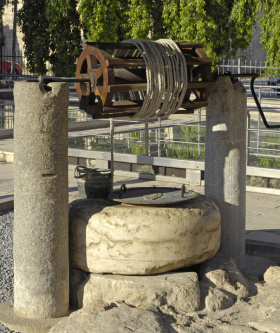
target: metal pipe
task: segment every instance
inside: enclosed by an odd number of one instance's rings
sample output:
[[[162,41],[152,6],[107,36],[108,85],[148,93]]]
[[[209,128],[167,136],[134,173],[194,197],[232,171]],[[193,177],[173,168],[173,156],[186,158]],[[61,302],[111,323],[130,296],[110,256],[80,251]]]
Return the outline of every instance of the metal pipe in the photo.
[[[254,82],[257,76],[251,78],[250,88],[254,99],[258,109],[261,117],[265,126],[266,127],[270,129],[275,128],[280,128],[280,124],[278,125],[269,125],[266,119],[263,111],[257,97],[255,92],[254,89]]]

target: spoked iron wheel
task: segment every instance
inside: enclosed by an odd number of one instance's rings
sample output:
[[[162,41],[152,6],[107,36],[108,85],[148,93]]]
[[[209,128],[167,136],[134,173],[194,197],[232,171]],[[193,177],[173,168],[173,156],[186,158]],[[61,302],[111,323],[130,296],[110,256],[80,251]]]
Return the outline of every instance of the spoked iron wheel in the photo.
[[[76,72],[76,78],[83,78],[90,79],[90,83],[88,82],[76,82],[75,85],[78,97],[80,101],[82,109],[91,114],[101,113],[103,106],[110,106],[112,99],[112,94],[108,93],[109,78],[112,79],[112,70],[109,69],[107,60],[110,56],[104,51],[92,46],[88,45],[83,51],[80,56],[77,63]]]

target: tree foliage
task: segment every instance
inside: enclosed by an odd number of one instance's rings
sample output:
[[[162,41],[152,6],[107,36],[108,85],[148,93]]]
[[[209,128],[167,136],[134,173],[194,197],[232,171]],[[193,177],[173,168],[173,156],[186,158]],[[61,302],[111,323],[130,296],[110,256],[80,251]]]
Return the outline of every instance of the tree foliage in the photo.
[[[258,18],[257,14],[263,8],[264,15],[261,21],[262,29],[262,42],[270,60],[275,63],[280,57],[280,0],[113,0],[23,0],[23,6],[19,13],[19,21],[24,35],[24,39],[29,68],[34,72],[41,74],[46,73],[45,62],[49,61],[55,74],[59,75],[68,76],[73,73],[75,59],[78,55],[81,40],[80,29],[83,25],[85,37],[90,41],[109,41],[114,42],[132,38],[139,39],[149,39],[170,38],[176,41],[200,42],[207,53],[216,63],[223,57],[234,57],[239,49],[243,50],[248,47],[252,37],[252,28]]]
[[[245,49],[249,45],[252,35],[252,26],[255,24],[260,6],[261,0],[197,0],[193,1],[179,0],[122,0],[118,1],[100,0],[81,0],[79,10],[83,22],[88,28],[87,36],[90,41],[117,41],[130,38],[147,39],[170,38],[176,41],[185,41],[198,42],[202,43],[205,50],[213,57],[214,61],[218,61],[223,56],[234,56],[238,49]]]
[[[4,45],[4,41],[3,28],[3,17],[4,7],[7,3],[7,0],[0,0],[0,48]]]
[[[75,71],[75,61],[81,50],[81,42],[80,21],[79,16],[76,10],[77,4],[77,0],[52,0],[47,3],[46,14],[49,27],[48,29],[50,38],[49,53],[49,60],[52,66],[52,71],[58,76],[72,76]]]
[[[267,61],[275,65],[279,65],[280,61],[280,4],[279,0],[265,0],[263,8],[263,16],[260,21],[261,27],[261,43],[263,44],[263,48],[267,53]]]
[[[139,39],[145,39],[150,38],[154,39],[162,37],[164,33],[162,16],[163,0],[121,0],[117,1],[105,0],[81,0],[79,4],[79,12],[81,16],[81,20],[86,28],[85,29],[85,34],[89,41],[109,41],[114,42],[132,38]]]
[[[31,72],[43,75],[47,72],[46,66],[46,62],[49,58],[49,49],[50,37],[48,31],[48,22],[46,18],[46,1],[28,0],[23,2],[22,9],[18,13],[18,21],[21,26],[21,29],[23,33],[23,37],[25,52],[27,60],[27,66]]]
[[[121,9],[117,1],[105,0],[91,0],[89,1],[81,0],[79,6],[79,10],[81,17],[82,22],[85,24],[87,36],[89,40],[98,41],[111,41],[113,42],[118,40],[118,27],[122,24],[121,19],[122,21],[121,15],[118,15]]]
[[[77,0],[24,0],[22,8],[18,11],[18,21],[24,35],[23,39],[27,61],[27,65],[31,72],[42,75],[46,74],[47,70],[46,65],[48,61],[51,65],[51,69],[54,74],[60,76],[73,76],[75,68],[75,58],[79,55],[81,42],[80,25],[79,16],[76,10]]]

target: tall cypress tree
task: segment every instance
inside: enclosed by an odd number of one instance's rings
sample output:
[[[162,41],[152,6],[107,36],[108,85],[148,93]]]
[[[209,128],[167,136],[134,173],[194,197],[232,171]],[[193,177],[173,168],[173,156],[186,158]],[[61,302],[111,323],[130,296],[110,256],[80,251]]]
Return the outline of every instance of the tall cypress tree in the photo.
[[[43,75],[47,73],[46,63],[49,59],[49,50],[50,38],[48,28],[48,22],[46,16],[46,1],[44,0],[39,1],[35,0],[24,0],[22,8],[18,12],[18,21],[21,27],[23,34],[23,38],[25,53],[27,60],[27,66],[32,73]]]
[[[24,35],[23,39],[25,50],[25,54],[27,58],[27,65],[30,71],[37,74],[43,75],[47,73],[46,63],[50,63],[53,74],[59,76],[72,76],[75,71],[75,61],[80,52],[81,38],[79,16],[76,10],[77,4],[77,0],[23,0],[23,6],[18,13],[18,21]]]

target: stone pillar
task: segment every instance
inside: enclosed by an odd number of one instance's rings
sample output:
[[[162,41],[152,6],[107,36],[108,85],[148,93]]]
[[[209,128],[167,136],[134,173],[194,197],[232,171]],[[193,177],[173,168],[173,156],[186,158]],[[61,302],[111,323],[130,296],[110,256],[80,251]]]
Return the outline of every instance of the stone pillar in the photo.
[[[245,239],[246,175],[246,122],[247,98],[246,91],[241,82],[232,83],[229,77],[219,77],[208,99],[209,103],[206,113],[206,137],[205,170],[205,195],[214,201],[220,210],[222,227],[220,252],[235,259],[240,268],[244,266],[245,258]]]
[[[15,208],[14,223],[14,243],[13,247],[14,259],[14,312],[23,317],[33,319],[59,317],[65,315],[69,308],[69,275],[68,230],[68,156],[67,150],[69,89],[67,83],[53,83],[46,89],[37,82],[16,82],[14,89],[15,112],[14,143],[15,160],[14,165],[14,204]]]

